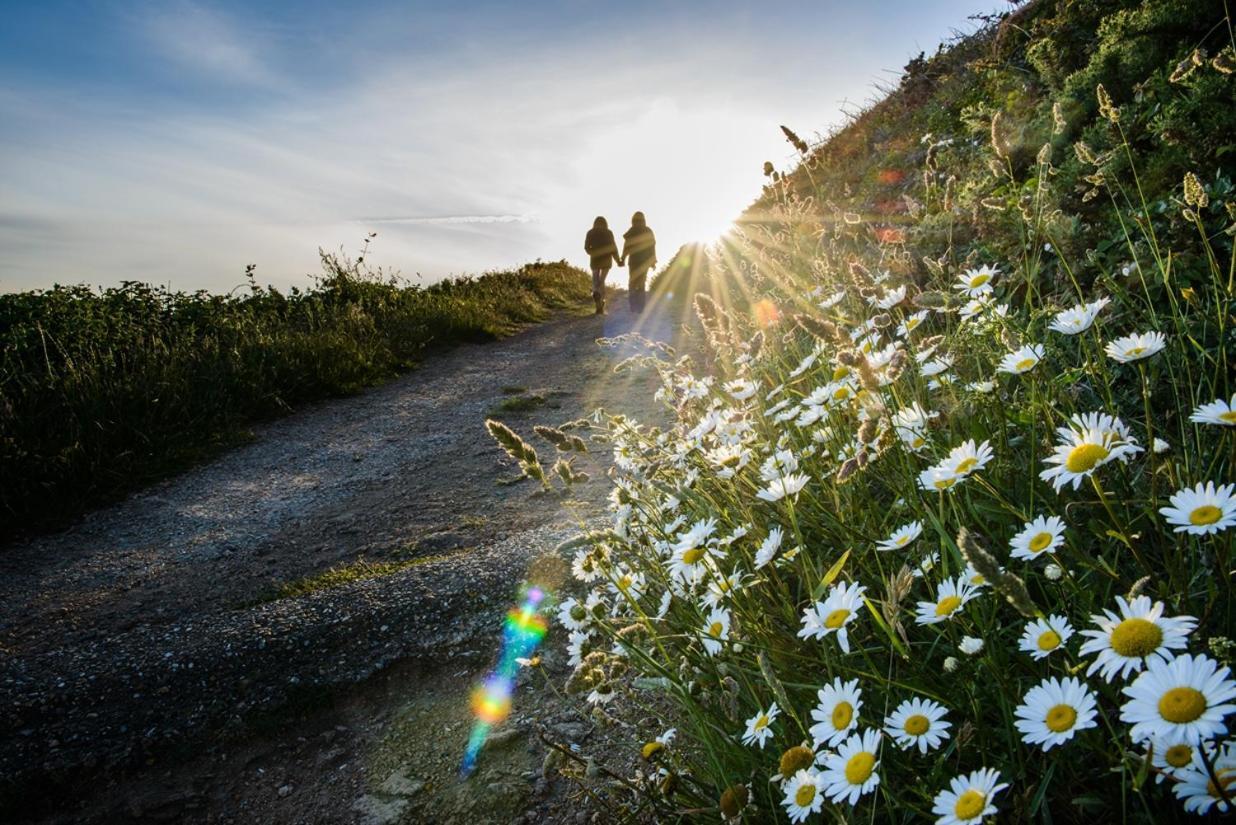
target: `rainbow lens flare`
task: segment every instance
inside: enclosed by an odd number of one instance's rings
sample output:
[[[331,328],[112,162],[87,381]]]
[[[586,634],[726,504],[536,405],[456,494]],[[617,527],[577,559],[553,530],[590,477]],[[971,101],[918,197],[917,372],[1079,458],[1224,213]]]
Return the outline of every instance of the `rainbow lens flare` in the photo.
[[[465,751],[461,772],[466,777],[476,768],[477,759],[491,729],[509,717],[520,658],[529,658],[547,634],[547,621],[538,611],[547,594],[540,588],[532,585],[523,592],[523,605],[508,612],[504,624],[501,653],[497,667],[472,693],[471,706],[476,720]]]

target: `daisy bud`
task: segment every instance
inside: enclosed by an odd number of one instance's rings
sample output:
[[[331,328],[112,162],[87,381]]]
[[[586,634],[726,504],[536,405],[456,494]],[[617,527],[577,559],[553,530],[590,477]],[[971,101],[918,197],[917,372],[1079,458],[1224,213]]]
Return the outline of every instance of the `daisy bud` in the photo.
[[[1060,579],[1063,575],[1063,568],[1054,563],[1049,563],[1044,570],[1044,575],[1050,580],[1055,581]]]
[[[737,818],[748,805],[749,793],[746,785],[736,784],[727,788],[721,795],[719,802],[720,812],[728,819]]]
[[[943,663],[943,668],[946,673],[952,673],[957,670],[959,663],[955,657],[950,656],[945,659]]]
[[[803,745],[799,745],[790,748],[781,755],[779,763],[779,774],[786,779],[792,777],[797,771],[809,768],[815,762],[815,753],[809,748]]]
[[[1170,444],[1162,439],[1155,437],[1152,442],[1153,450],[1156,454],[1160,454],[1169,451],[1171,448]]]
[[[964,636],[959,645],[959,649],[966,655],[974,655],[980,652],[984,645],[983,639],[969,636]]]

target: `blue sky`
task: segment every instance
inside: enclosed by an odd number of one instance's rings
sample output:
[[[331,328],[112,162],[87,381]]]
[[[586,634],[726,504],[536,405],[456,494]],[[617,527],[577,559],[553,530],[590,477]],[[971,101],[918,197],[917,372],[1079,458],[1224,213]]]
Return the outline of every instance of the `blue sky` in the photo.
[[[379,232],[370,260],[424,280],[563,257],[583,265],[582,236],[598,213],[621,231],[635,208],[646,211],[664,261],[681,242],[713,239],[759,193],[763,160],[786,165],[792,153],[776,127],[785,122],[805,137],[825,132],[874,95],[876,82],[892,82],[909,57],[973,26],[967,15],[1008,6],[998,0],[747,2],[474,2],[334,3],[116,2],[81,0],[9,5],[0,32],[0,288],[7,291],[67,282],[114,284],[126,278],[223,292],[240,283],[245,264],[256,263],[260,282],[308,285],[319,247],[355,249],[368,230]]]

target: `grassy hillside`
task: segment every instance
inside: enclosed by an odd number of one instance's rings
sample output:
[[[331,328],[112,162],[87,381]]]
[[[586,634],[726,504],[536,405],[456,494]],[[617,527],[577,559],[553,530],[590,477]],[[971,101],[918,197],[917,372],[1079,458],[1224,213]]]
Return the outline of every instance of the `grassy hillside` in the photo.
[[[1178,821],[1236,803],[1233,573],[1236,556],[1236,276],[1236,191],[1236,40],[1226,4],[1209,0],[1042,0],[1019,7],[974,36],[910,64],[896,91],[814,147],[790,133],[801,162],[784,172],[770,167],[766,189],[719,250],[683,249],[654,285],[659,293],[691,297],[708,341],[702,364],[648,353],[677,424],[662,431],[610,416],[594,435],[614,448],[613,526],[576,541],[574,571],[592,592],[562,608],[575,670],[566,686],[605,713],[637,714],[651,689],[671,702],[677,736],[643,747],[656,770],[632,779],[632,803],[667,820],[962,822]]]
[[[424,288],[398,285],[360,260],[324,253],[324,273],[313,290],[286,293],[253,285],[246,295],[185,294],[137,283],[98,292],[82,285],[0,296],[0,537],[18,530],[54,526],[94,504],[107,501],[191,464],[240,439],[253,421],[280,415],[305,402],[356,391],[408,369],[431,348],[493,338],[590,298],[589,276],[566,263],[530,264],[520,269],[446,281]]]

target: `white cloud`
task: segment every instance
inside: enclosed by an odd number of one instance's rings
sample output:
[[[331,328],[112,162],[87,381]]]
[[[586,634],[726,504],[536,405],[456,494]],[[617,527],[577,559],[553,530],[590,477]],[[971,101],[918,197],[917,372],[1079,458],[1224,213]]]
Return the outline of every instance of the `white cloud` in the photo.
[[[133,21],[155,52],[172,63],[211,80],[263,87],[282,86],[282,81],[260,56],[264,50],[262,40],[253,28],[240,25],[218,10],[185,0],[155,7],[153,12]]]

